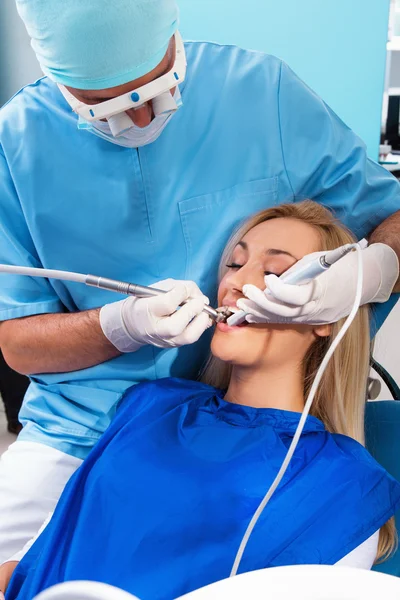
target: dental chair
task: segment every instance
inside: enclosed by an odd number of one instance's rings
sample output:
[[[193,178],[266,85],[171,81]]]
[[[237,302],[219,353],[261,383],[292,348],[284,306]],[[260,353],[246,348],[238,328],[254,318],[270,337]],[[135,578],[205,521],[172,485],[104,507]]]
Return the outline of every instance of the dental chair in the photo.
[[[102,583],[90,581],[72,581],[56,585],[40,593],[34,600],[138,600],[136,597],[120,589],[110,585]]]
[[[209,585],[179,598],[178,600],[220,600],[226,598],[230,600],[263,600],[267,598],[271,600],[376,600],[381,597],[387,600],[398,600],[400,596],[400,579],[392,576],[361,569],[320,565],[297,565],[264,569],[247,573]],[[36,600],[138,600],[134,596],[114,587],[105,584],[87,581],[61,583],[37,595]]]
[[[375,459],[395,478],[400,481],[400,389],[386,370],[376,361],[372,360],[370,365],[382,378],[388,387],[394,400],[382,401],[367,401],[365,422],[366,434],[366,446]],[[381,565],[376,565],[373,570],[400,577],[400,547],[393,557]],[[396,525],[400,538],[400,510],[396,516]]]

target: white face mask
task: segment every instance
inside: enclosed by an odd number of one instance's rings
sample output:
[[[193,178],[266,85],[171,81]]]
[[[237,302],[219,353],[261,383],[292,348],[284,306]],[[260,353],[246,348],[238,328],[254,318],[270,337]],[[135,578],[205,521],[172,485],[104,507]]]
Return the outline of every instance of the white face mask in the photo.
[[[80,116],[78,120],[78,129],[85,130],[105,140],[117,145],[129,148],[138,148],[149,144],[155,141],[161,134],[175,113],[182,105],[181,95],[178,86],[173,97],[177,107],[171,112],[155,116],[149,125],[143,128],[137,127],[132,121],[132,126],[117,137],[112,134],[110,126],[107,122],[97,121],[90,123]]]

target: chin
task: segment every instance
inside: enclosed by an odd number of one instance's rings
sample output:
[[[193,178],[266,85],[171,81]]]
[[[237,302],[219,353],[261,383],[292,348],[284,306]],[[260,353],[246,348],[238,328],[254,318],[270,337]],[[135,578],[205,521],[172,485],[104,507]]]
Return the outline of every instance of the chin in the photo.
[[[260,346],[261,339],[255,339],[254,332],[251,334],[252,327],[231,327],[226,326],[226,328],[216,328],[211,344],[211,351],[213,355],[224,362],[234,365],[250,366],[257,362],[265,344],[265,337]]]

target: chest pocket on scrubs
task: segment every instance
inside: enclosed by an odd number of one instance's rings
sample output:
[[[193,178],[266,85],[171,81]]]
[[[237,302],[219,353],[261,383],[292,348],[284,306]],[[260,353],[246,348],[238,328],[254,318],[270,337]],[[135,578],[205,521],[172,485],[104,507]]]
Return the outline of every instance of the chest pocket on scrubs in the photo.
[[[179,202],[179,209],[187,255],[185,278],[195,280],[205,294],[209,295],[213,303],[219,262],[223,250],[232,232],[248,217],[259,211],[270,207],[276,204],[278,200],[278,177],[265,179],[239,184],[231,188],[185,200]]]

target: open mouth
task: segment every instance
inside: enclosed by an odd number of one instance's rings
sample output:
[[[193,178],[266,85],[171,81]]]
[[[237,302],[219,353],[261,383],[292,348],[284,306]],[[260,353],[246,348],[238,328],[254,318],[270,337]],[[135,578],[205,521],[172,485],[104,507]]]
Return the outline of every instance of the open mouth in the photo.
[[[236,324],[237,325],[230,325],[226,322],[221,322],[217,324],[217,328],[222,332],[226,333],[236,331],[248,326],[250,324],[245,321],[244,322]],[[229,305],[228,310],[233,314],[240,311],[237,307],[230,307]]]
[[[244,312],[234,305],[234,307],[228,306],[227,311],[228,317],[225,321],[230,327],[241,326],[246,326],[248,325],[247,321],[243,318],[246,316]]]

